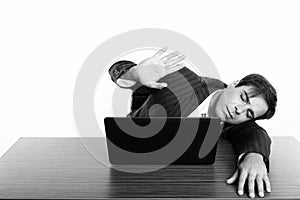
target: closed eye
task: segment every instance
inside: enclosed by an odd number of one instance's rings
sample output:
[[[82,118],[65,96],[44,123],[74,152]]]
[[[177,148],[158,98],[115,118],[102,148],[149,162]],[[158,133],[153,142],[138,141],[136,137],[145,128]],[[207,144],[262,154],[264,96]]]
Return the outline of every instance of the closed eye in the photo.
[[[244,95],[241,96],[243,96],[242,99],[243,101],[249,104],[250,104],[250,102],[248,94],[244,89]],[[250,119],[254,119],[254,114],[253,110],[249,109],[248,109],[247,113],[247,117]]]
[[[240,96],[240,97],[242,101],[247,103],[247,101],[244,93],[243,92]]]
[[[247,103],[249,103],[249,99],[248,95],[246,91],[243,91],[243,94],[242,92],[240,96],[242,100],[243,101]]]
[[[244,90],[245,99],[247,103],[250,103],[248,93]]]

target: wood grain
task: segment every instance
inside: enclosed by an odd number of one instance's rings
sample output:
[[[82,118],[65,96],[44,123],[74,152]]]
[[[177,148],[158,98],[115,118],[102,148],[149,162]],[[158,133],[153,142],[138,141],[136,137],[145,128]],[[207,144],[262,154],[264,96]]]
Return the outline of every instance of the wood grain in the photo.
[[[239,198],[249,199],[246,195],[239,197],[236,192],[236,185],[228,185],[224,182],[235,171],[236,159],[231,146],[225,139],[220,140],[218,147],[216,161],[214,165],[188,166],[170,166],[154,172],[133,174],[118,171],[107,167],[92,156],[85,148],[79,138],[20,138],[6,153],[0,160],[0,198],[29,199],[98,199],[111,198],[115,199],[138,198],[149,198],[154,199],[167,198],[187,198],[191,199],[208,198],[230,199]],[[270,176],[272,187],[272,194],[266,194],[266,199],[300,199],[300,145],[293,137],[274,137],[272,145]],[[84,141],[91,145],[97,145],[96,149],[105,157],[106,149],[104,138],[89,138]]]

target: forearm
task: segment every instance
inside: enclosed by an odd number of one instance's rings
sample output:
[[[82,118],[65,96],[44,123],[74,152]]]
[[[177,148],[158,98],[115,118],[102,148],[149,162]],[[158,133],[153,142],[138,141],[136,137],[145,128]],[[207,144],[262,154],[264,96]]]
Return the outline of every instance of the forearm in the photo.
[[[237,156],[244,155],[243,157],[249,153],[257,153],[262,155],[268,170],[269,172],[269,160],[271,141],[270,137],[268,135],[264,129],[259,126],[254,122],[246,122],[248,123],[241,124],[237,126],[235,126],[225,133],[222,135],[226,138],[231,142],[235,151],[237,155]]]
[[[136,81],[136,76],[133,69],[136,65],[136,64],[130,61],[119,61],[115,63],[114,63],[109,70],[109,73],[112,81],[116,83],[119,87],[124,88],[135,90],[137,86]]]
[[[119,61],[115,63],[110,67],[109,72],[110,76],[112,80],[112,81],[116,82],[120,77],[125,78],[129,80],[133,79],[132,78],[132,75],[130,71],[133,71],[131,70],[135,65],[136,67],[136,64],[130,61],[128,61],[122,60],[124,61]]]
[[[122,79],[136,82],[137,79],[136,74],[135,74],[133,69],[135,68],[130,68],[129,70],[124,73],[124,74],[120,76],[120,79]]]

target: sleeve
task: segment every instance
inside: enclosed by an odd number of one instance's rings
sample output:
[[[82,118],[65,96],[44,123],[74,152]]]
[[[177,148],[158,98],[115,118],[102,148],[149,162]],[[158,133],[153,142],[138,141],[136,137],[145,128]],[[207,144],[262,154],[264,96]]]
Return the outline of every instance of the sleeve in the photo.
[[[256,123],[253,121],[249,121],[251,122],[245,122],[241,124],[237,125],[234,125],[228,129],[222,134],[223,137],[228,139],[232,144],[235,152],[240,159],[239,158],[240,162],[246,154],[251,152],[255,152],[260,154],[262,155],[268,171],[269,173],[269,160],[271,144],[271,140],[266,131]]]
[[[115,63],[110,67],[109,72],[112,81],[116,83],[119,87],[127,89],[131,89],[133,91],[132,96],[131,110],[132,112],[140,108],[149,96],[152,93],[157,91],[159,89],[155,89],[144,86],[134,81],[123,79],[120,77],[124,74],[137,65],[135,63],[130,61],[123,60]]]
[[[119,87],[132,89],[132,90],[136,89],[137,85],[135,81],[126,80],[119,78],[127,72],[133,67],[137,65],[135,63],[130,61],[123,60],[115,63],[110,67],[109,72],[110,76],[112,81],[116,83]]]

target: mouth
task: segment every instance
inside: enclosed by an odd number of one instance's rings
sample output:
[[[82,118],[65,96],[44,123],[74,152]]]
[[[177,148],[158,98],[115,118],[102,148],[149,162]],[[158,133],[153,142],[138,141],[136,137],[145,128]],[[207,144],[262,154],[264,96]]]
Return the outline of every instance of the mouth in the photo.
[[[233,117],[230,111],[226,105],[226,107],[227,111],[229,116],[230,116],[231,119],[233,119]]]

